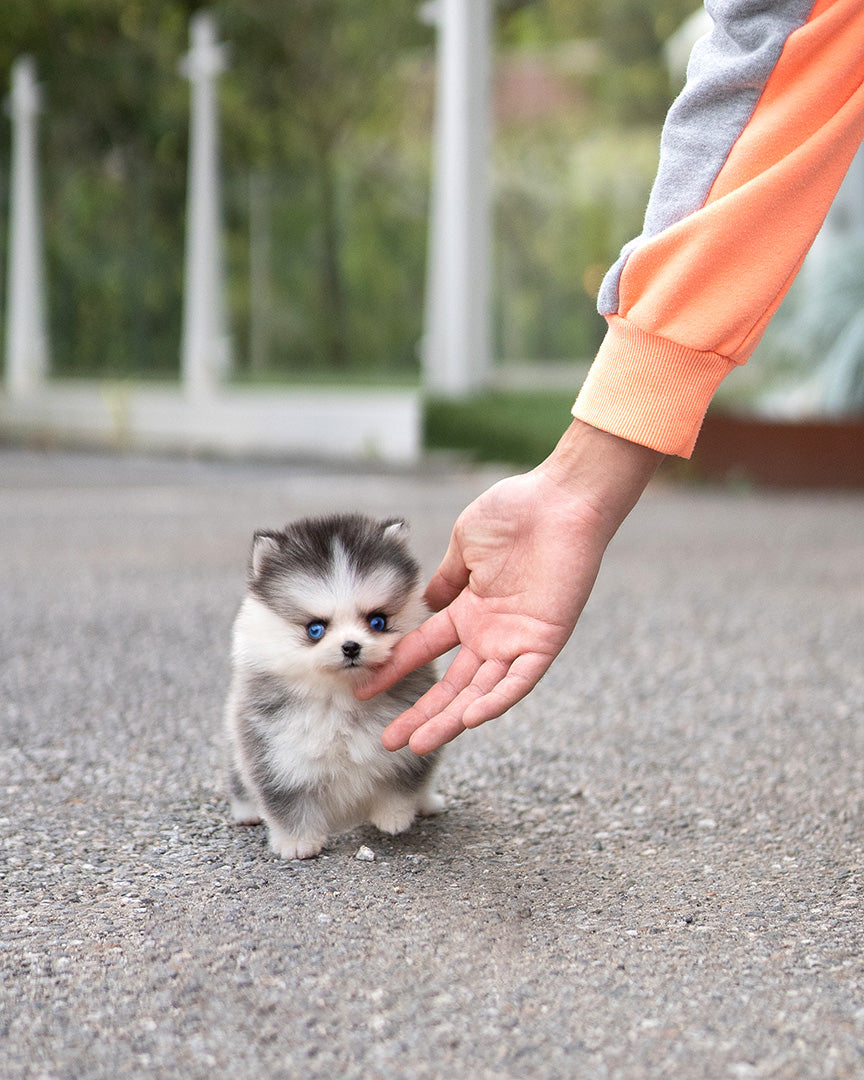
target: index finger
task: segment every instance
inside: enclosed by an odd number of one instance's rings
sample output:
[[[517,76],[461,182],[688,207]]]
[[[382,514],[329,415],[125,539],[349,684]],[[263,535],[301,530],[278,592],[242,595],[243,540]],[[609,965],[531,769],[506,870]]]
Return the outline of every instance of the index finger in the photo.
[[[449,651],[459,643],[458,634],[446,610],[436,613],[398,642],[387,660],[374,672],[369,680],[354,689],[355,696],[361,700],[368,700],[393,685],[407,674]]]

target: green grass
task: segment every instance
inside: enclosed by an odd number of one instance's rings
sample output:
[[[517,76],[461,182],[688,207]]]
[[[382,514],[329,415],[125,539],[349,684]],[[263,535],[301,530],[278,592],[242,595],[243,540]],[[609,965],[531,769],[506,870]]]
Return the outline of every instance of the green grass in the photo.
[[[399,373],[350,369],[343,371],[311,369],[307,371],[285,371],[269,370],[261,372],[241,371],[232,375],[229,385],[239,387],[262,388],[308,387],[314,389],[348,389],[352,388],[369,389],[420,390],[420,376],[411,372]]]
[[[425,447],[430,450],[458,450],[468,455],[472,460],[499,463],[516,466],[534,467],[549,454],[569,424],[575,393],[570,391],[550,391],[546,392],[491,392],[479,394],[465,401],[428,400],[425,411]]]

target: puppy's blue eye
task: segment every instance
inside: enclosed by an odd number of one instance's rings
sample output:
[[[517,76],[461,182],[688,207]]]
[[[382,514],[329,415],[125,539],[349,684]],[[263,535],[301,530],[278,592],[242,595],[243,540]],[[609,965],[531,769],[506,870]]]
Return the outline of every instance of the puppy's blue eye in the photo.
[[[374,614],[369,617],[368,623],[369,622],[370,629],[376,632],[382,632],[386,630],[387,626],[387,619],[385,615],[381,614]]]
[[[321,621],[313,621],[308,624],[306,628],[307,635],[311,640],[316,641],[320,640],[324,636],[326,629],[326,624]]]

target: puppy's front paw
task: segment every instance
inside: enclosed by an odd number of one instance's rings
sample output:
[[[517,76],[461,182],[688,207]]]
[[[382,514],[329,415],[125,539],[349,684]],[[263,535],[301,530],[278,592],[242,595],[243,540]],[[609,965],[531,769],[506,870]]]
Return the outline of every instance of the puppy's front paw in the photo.
[[[446,810],[447,806],[445,797],[438,792],[430,791],[422,793],[417,809],[417,813],[421,816],[432,816],[440,814]]]
[[[317,856],[323,848],[327,837],[299,837],[275,831],[271,829],[269,833],[269,845],[272,851],[284,860],[307,859]]]
[[[393,835],[404,832],[410,828],[414,820],[416,809],[414,797],[392,796],[379,802],[372,810],[369,815],[370,822],[381,831]]]
[[[252,801],[238,798],[233,798],[231,804],[231,809],[232,819],[235,825],[250,826],[258,825],[262,823],[262,819],[256,805]]]

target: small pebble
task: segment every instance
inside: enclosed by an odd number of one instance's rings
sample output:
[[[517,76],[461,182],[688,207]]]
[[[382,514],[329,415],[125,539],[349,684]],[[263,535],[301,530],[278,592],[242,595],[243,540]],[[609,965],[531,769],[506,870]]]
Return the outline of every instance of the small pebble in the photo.
[[[358,850],[354,858],[361,861],[366,861],[370,862],[375,860],[376,856],[373,850],[363,844]]]

